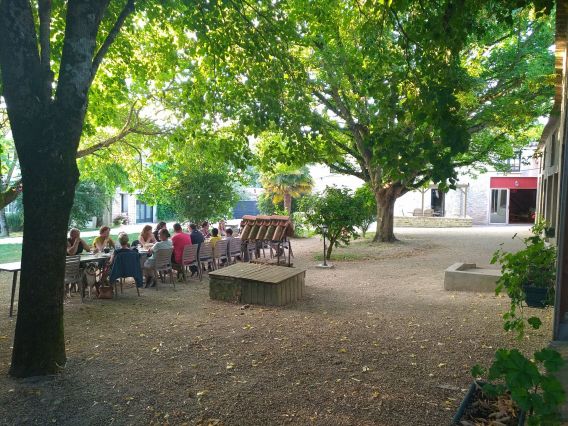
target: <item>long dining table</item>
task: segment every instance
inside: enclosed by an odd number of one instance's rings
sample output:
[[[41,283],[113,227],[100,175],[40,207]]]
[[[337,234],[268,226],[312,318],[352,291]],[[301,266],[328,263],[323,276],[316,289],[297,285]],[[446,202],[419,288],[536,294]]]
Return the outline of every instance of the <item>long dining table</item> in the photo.
[[[0,264],[0,271],[12,272],[13,274],[12,280],[11,295],[9,312],[9,316],[12,317],[13,315],[13,307],[14,303],[16,286],[17,286],[18,274],[21,270],[21,261],[17,262],[13,262]],[[109,259],[111,255],[108,253],[98,253],[94,254],[90,253],[85,253],[80,255],[80,260],[81,266],[93,262],[100,263],[104,261]]]

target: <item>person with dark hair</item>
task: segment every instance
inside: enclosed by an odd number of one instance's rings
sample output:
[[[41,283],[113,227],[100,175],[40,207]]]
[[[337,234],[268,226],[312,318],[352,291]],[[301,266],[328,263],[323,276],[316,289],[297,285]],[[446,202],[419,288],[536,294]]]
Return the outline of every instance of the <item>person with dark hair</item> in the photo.
[[[182,263],[182,259],[183,253],[185,246],[192,244],[192,240],[188,234],[184,233],[180,224],[176,223],[173,227],[174,231],[174,235],[172,236],[171,240],[173,247],[172,259],[174,263],[179,264],[178,265]]]
[[[204,241],[204,237],[202,233],[201,232],[197,230],[197,226],[194,222],[189,225],[191,231],[190,236],[192,245],[193,244],[201,245]],[[197,272],[197,267],[193,265],[189,267],[192,273],[191,276],[192,278]]]
[[[213,228],[212,231],[212,236],[210,239],[210,243],[212,247],[212,249],[214,249],[217,242],[223,238],[220,236],[219,235],[219,231],[217,228]]]
[[[193,223],[189,224],[191,230],[190,235],[192,244],[199,244],[203,243],[205,238],[204,237],[202,233],[197,230],[197,225]]]
[[[154,232],[153,230],[153,234],[155,238],[155,240],[159,242],[160,241],[159,234],[160,230],[165,228],[166,229],[167,229],[167,225],[166,222],[162,221],[156,225]],[[168,232],[168,236],[169,238],[169,234]]]
[[[204,221],[201,226],[201,232],[203,235],[205,239],[207,239],[211,237],[211,235],[209,231],[209,223],[206,221]]]

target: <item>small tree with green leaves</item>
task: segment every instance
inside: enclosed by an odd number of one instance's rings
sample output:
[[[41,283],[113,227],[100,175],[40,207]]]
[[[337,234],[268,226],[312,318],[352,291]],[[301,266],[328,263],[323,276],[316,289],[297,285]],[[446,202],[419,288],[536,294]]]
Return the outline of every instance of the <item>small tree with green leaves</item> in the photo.
[[[359,238],[355,227],[359,222],[359,217],[360,213],[354,200],[354,196],[349,189],[334,187],[327,187],[323,193],[304,197],[301,202],[300,208],[305,214],[307,223],[314,227],[316,234],[323,235],[322,225],[327,225],[328,229],[326,236],[329,238],[329,245],[326,252],[326,259],[330,259],[333,248],[342,244],[348,245],[351,239]]]

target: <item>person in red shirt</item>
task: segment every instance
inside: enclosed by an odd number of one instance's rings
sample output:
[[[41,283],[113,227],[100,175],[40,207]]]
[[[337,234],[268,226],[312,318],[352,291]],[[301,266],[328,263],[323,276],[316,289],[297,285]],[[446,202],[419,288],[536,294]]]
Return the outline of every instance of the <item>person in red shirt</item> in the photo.
[[[171,239],[173,246],[172,261],[178,265],[182,263],[182,259],[183,253],[185,246],[193,244],[192,243],[190,236],[182,231],[182,226],[178,223],[173,225],[174,233]]]

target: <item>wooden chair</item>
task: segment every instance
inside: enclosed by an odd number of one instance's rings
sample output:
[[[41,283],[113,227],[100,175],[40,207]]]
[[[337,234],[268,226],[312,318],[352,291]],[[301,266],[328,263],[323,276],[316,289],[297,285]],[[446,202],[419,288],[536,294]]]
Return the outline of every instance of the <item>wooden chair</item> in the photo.
[[[158,250],[152,255],[156,257],[155,258],[153,269],[155,274],[156,284],[156,291],[158,288],[158,276],[162,276],[162,280],[164,282],[163,276],[169,274],[171,283],[175,290],[175,281],[173,276],[173,272],[171,259],[173,248],[171,249],[164,249]]]
[[[216,264],[216,269],[220,268],[221,266],[221,262],[223,261],[227,262],[228,257],[227,254],[227,240],[218,240],[213,251],[213,257]]]
[[[123,293],[123,289],[124,279],[130,277],[135,279],[136,283],[136,288],[138,296],[140,296],[139,287],[142,287],[143,278],[142,277],[142,269],[140,263],[140,254],[135,251],[131,251],[127,252],[121,252],[115,255],[109,280],[112,286],[114,283],[115,295],[118,296],[117,286],[117,282],[120,282],[121,294]]]
[[[213,251],[211,246],[209,242],[205,242],[201,244],[200,243],[198,253],[199,267],[198,269],[200,280],[202,279],[204,268],[206,271],[207,267],[202,266],[206,263],[210,263],[214,265]]]
[[[181,272],[185,283],[187,281],[187,277],[186,273],[190,266],[194,266],[199,269],[199,264],[197,259],[197,255],[199,246],[197,244],[193,245],[186,245],[182,254]]]
[[[242,240],[239,238],[232,238],[230,241],[228,249],[228,255],[230,264],[231,263],[236,263],[237,259],[237,258],[242,256],[241,249],[242,251]]]
[[[80,267],[80,255],[76,255],[72,256],[67,256],[66,259],[65,274],[64,283],[66,291],[71,298],[71,290],[74,285],[78,291],[81,284],[81,295],[83,290],[81,283],[82,279],[82,273]]]

